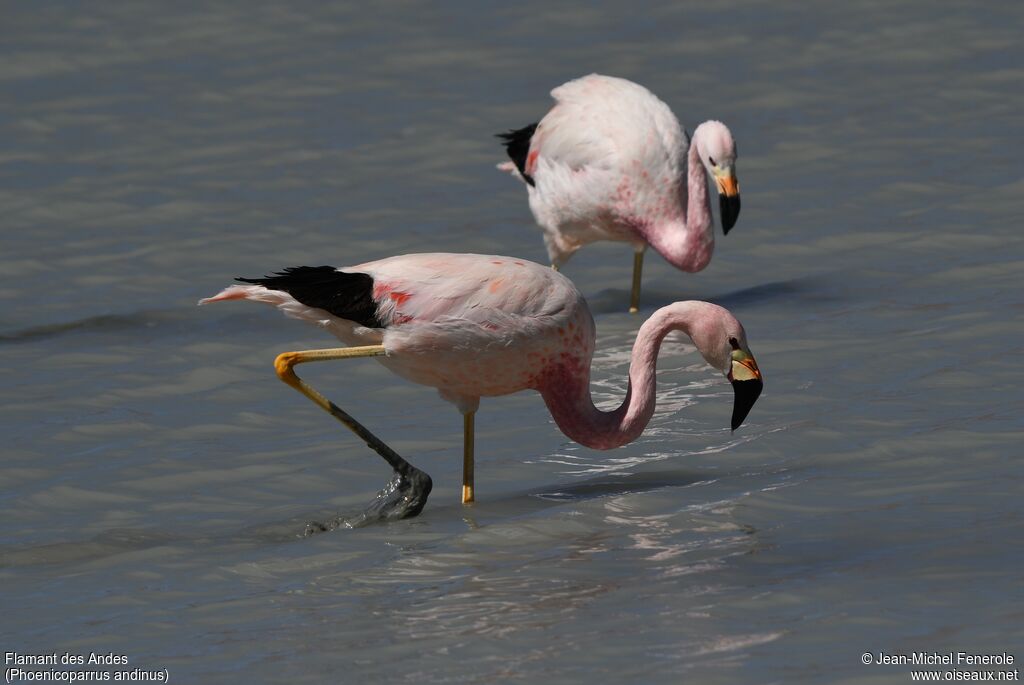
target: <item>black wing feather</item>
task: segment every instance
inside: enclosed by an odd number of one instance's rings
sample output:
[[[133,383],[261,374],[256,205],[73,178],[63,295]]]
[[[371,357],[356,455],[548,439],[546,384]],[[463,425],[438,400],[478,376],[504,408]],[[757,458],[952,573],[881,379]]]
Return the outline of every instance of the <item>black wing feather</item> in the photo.
[[[337,317],[352,321],[366,327],[379,328],[384,326],[377,316],[377,304],[373,298],[373,279],[369,274],[341,272],[330,266],[301,266],[287,268],[271,276],[253,279],[237,277],[237,281],[259,285],[271,290],[286,292],[299,302],[307,306],[322,309]]]
[[[532,137],[538,125],[536,122],[523,128],[495,135],[503,140],[507,152],[522,176],[530,186],[535,186],[534,178],[524,171]]]

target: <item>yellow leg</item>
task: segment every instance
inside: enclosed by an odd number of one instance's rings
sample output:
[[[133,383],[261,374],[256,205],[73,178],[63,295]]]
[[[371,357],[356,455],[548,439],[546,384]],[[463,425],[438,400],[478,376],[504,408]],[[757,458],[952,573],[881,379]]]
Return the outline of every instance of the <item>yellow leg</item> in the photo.
[[[468,504],[475,501],[474,492],[474,424],[475,412],[464,413],[464,452],[463,471],[462,504]]]
[[[423,474],[348,414],[296,375],[293,366],[302,363],[364,357],[384,356],[386,353],[382,344],[369,346],[296,351],[280,353],[275,361],[275,370],[282,381],[297,390],[333,416],[363,440],[392,466],[397,473],[410,478],[414,474]]]
[[[631,300],[629,313],[638,313],[641,284],[641,279],[644,251],[634,252],[633,274]]]

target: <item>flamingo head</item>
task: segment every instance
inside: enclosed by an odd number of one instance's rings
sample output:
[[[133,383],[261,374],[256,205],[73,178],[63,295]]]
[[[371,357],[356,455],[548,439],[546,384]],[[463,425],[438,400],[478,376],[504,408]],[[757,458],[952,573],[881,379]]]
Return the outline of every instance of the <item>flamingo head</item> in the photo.
[[[694,133],[693,142],[702,163],[715,182],[719,195],[723,231],[726,235],[735,224],[740,211],[740,202],[739,187],[735,169],[735,163],[737,155],[735,142],[729,129],[720,121],[708,121],[701,124]]]
[[[723,373],[734,388],[734,402],[731,423],[731,430],[738,429],[758,399],[763,389],[762,375],[748,345],[742,324],[727,310],[717,305],[702,302],[689,304],[699,306],[700,315],[689,329],[690,336],[698,350],[709,364]]]

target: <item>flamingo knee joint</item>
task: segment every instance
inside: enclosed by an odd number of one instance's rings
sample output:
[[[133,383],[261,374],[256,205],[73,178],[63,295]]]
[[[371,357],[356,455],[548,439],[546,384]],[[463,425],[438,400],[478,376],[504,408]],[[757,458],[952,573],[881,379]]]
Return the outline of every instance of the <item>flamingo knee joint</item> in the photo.
[[[297,353],[293,352],[282,352],[275,359],[274,365],[276,373],[281,380],[288,382],[295,377],[293,369],[294,365],[299,361]]]

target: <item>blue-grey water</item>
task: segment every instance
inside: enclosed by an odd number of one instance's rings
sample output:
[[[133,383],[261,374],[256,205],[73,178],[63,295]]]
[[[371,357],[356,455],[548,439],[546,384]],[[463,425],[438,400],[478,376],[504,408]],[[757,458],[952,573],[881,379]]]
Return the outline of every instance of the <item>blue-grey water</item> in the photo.
[[[0,651],[126,655],[129,668],[166,669],[172,682],[407,683],[910,683],[911,666],[861,664],[863,652],[1006,652],[1024,660],[1022,441],[1024,398],[1024,171],[1024,6],[1017,2],[708,3],[269,3],[7,3],[0,25]],[[706,299],[728,306],[744,323],[767,386],[743,429],[729,433],[731,389],[687,344],[666,344],[660,358],[658,411],[642,440],[608,453],[567,442],[533,393],[484,401],[477,422],[477,504],[459,505],[461,420],[431,389],[409,385],[368,359],[309,368],[306,376],[435,478],[432,499],[418,519],[299,538],[306,520],[356,513],[390,474],[385,464],[343,428],[276,379],[270,363],[279,351],[334,345],[324,333],[247,302],[194,307],[239,275],[256,276],[291,264],[352,264],[393,254],[441,250],[546,257],[519,182],[494,169],[503,152],[493,134],[534,121],[547,110],[551,87],[593,70],[633,78],[660,94],[690,129],[709,117],[727,121],[738,141],[743,213],[705,272],[681,274],[649,252],[641,316],[625,313],[632,257],[625,245],[591,245],[564,269],[589,298],[599,331],[593,390],[606,403],[621,398],[632,339],[644,316],[674,299]]]

